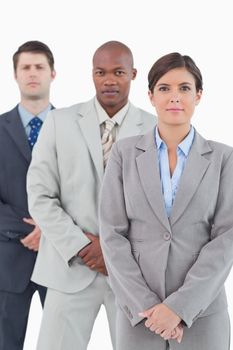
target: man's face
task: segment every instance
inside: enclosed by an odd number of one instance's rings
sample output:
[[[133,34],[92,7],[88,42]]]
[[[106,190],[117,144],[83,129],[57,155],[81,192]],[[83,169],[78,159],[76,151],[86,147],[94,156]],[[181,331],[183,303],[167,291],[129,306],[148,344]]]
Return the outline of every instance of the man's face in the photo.
[[[24,52],[19,55],[19,57],[15,73],[15,79],[18,84],[21,95],[22,100],[37,100],[50,97],[49,96],[50,85],[54,78],[56,73],[52,71],[49,65],[47,58],[44,54],[36,53]]]
[[[108,114],[110,117],[117,113],[127,102],[130,89],[131,80],[135,79],[136,75],[136,70],[132,66],[132,60],[129,54],[125,51],[119,48],[106,49],[101,50],[95,54],[93,61],[93,79],[96,91],[96,96],[99,102]]]

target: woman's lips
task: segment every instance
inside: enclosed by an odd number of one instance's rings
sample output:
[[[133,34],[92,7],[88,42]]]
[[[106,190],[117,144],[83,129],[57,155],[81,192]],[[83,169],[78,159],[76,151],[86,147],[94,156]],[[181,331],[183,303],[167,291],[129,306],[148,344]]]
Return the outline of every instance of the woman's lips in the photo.
[[[166,109],[166,111],[170,111],[175,112],[184,111],[184,109],[180,108],[168,108],[170,109]]]

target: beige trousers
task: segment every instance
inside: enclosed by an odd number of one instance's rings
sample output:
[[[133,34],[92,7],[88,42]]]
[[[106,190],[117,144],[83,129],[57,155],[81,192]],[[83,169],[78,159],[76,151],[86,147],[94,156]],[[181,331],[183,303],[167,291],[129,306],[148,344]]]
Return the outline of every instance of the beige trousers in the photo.
[[[115,299],[112,291],[108,283],[108,279],[104,276],[98,273],[95,279],[85,290],[70,294],[48,289],[45,304],[41,327],[37,346],[37,350],[86,350],[90,339],[93,326],[101,305],[105,306],[108,319],[111,338],[114,350],[115,348],[115,324],[116,316]]]

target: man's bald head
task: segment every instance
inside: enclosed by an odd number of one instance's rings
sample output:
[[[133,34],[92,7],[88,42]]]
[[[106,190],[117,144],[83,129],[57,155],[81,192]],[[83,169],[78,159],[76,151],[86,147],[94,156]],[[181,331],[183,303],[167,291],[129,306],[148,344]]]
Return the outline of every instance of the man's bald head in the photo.
[[[133,56],[131,50],[123,43],[116,41],[108,41],[99,47],[94,54],[93,59],[93,79],[95,86],[97,99],[108,115],[111,117],[116,114],[119,110],[125,106],[128,101],[128,96],[129,94],[131,81],[135,79],[137,72],[133,65]]]
[[[108,41],[101,45],[95,52],[93,56],[93,64],[96,57],[104,53],[106,54],[107,52],[111,53],[114,52],[118,52],[118,54],[123,54],[127,56],[128,56],[129,62],[132,69],[134,65],[133,55],[129,47],[121,42],[117,41]]]

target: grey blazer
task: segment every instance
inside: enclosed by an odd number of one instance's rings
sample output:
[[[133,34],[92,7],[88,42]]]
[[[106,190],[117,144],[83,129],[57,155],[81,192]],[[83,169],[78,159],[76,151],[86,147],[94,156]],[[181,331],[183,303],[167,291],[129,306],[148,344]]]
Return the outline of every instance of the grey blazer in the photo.
[[[84,289],[96,277],[96,272],[91,270],[78,259],[70,265],[69,260],[90,241],[82,232],[87,231],[97,235],[99,233],[98,210],[99,194],[104,172],[102,150],[99,124],[93,100],[70,107],[51,111],[42,127],[36,146],[34,147],[32,161],[28,173],[27,183],[30,213],[42,230],[42,236],[38,256],[32,278],[36,282],[51,288],[66,292],[74,292]],[[145,133],[155,125],[156,120],[154,116],[131,105],[119,131],[118,138]]]
[[[134,327],[141,320],[138,313],[162,301],[178,314],[189,328],[196,319],[227,309],[227,304],[224,287],[224,283],[229,273],[233,260],[233,149],[226,145],[204,139],[196,131],[194,141],[182,175],[170,218],[167,218],[161,186],[157,155],[153,131],[143,136],[138,136],[119,141],[114,145],[107,167],[102,190],[100,209],[100,230],[101,242],[112,286],[120,306]]]

